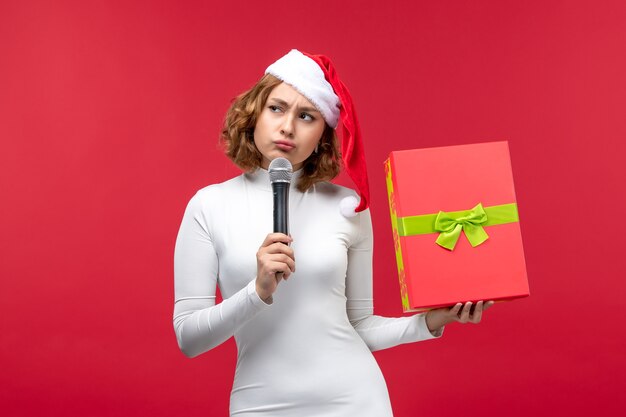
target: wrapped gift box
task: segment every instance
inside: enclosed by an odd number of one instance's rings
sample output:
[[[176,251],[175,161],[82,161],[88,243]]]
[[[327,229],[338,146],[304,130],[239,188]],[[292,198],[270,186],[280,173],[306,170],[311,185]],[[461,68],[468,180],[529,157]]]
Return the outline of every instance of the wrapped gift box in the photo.
[[[458,302],[485,300],[509,300],[530,295],[529,291],[508,146],[507,142],[486,143],[391,152],[386,164],[387,184],[403,308],[405,312],[422,310],[453,305]]]

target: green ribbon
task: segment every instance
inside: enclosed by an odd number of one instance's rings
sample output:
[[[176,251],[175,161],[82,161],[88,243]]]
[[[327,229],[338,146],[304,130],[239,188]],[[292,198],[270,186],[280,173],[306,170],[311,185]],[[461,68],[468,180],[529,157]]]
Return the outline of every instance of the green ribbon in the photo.
[[[472,247],[477,247],[489,238],[483,227],[501,224],[511,223],[519,221],[516,203],[484,207],[479,202],[473,209],[446,213],[442,211],[436,214],[431,214],[398,218],[398,236],[408,236],[435,233],[440,233],[435,243],[449,250],[453,250],[460,236],[462,230],[465,233]]]

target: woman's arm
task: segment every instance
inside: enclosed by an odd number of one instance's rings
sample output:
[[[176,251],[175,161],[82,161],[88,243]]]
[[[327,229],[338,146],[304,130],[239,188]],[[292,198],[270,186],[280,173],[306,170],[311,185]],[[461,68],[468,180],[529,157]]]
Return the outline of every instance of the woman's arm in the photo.
[[[190,200],[182,220],[176,242],[174,261],[175,293],[175,300],[173,322],[178,344],[182,352],[189,357],[194,357],[209,350],[230,338],[242,325],[268,306],[256,293],[256,277],[251,277],[250,283],[232,296],[215,305],[215,297],[218,272],[218,259],[214,248],[207,217],[208,213],[203,207],[203,197],[200,191]]]
[[[348,250],[348,266],[346,280],[347,314],[351,323],[361,337],[372,351],[379,350],[402,344],[440,337],[443,332],[443,325],[430,332],[426,322],[426,314],[417,314],[409,317],[389,318],[373,315],[373,296],[372,267],[373,240],[370,213],[368,209],[357,215],[359,235]]]

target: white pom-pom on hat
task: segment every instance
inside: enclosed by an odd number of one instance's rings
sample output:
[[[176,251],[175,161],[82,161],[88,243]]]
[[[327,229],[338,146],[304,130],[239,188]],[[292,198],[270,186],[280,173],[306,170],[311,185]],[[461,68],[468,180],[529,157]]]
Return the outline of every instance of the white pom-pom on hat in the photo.
[[[356,197],[352,196],[344,197],[340,202],[339,208],[341,213],[344,217],[349,218],[356,216],[357,212],[354,210],[358,207],[359,203]]]

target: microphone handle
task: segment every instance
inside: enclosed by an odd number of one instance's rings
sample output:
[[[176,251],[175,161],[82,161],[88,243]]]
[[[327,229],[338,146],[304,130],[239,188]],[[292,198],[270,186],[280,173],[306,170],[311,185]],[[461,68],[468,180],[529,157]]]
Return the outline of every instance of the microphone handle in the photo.
[[[273,192],[273,229],[276,234],[276,232],[288,234],[288,214],[289,188],[290,184],[285,182],[277,182],[272,184]]]
[[[276,234],[276,232],[288,234],[288,211],[289,191],[290,183],[284,182],[276,182],[272,183],[273,195],[273,229]],[[279,279],[282,279],[283,273],[278,271],[275,276]]]

